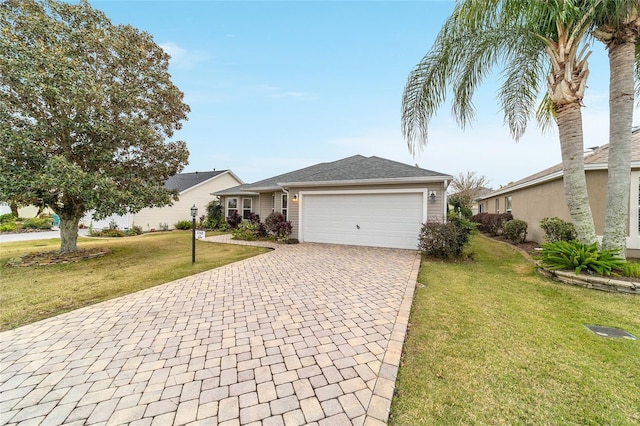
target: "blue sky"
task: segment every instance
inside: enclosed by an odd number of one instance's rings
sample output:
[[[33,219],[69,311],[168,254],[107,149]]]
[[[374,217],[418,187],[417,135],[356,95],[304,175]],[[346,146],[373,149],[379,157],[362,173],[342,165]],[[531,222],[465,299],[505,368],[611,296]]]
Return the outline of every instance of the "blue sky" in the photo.
[[[196,171],[230,169],[247,183],[321,162],[335,160],[357,154],[378,156],[453,175],[473,171],[488,178],[490,186],[497,188],[561,161],[557,131],[540,133],[534,120],[530,123],[525,137],[517,143],[511,139],[496,101],[495,92],[498,76],[485,82],[475,99],[478,112],[476,121],[466,130],[459,129],[451,116],[449,105],[444,106],[430,127],[429,144],[415,157],[410,154],[400,131],[401,96],[409,72],[429,50],[438,31],[454,5],[454,1],[162,1],[90,0],[92,6],[103,11],[115,23],[126,23],[148,32],[172,57],[170,68],[174,83],[185,93],[185,101],[191,108],[189,119],[174,137],[187,142],[190,152],[189,162],[184,171]],[[584,111],[585,147],[607,144],[608,135],[608,62],[602,46],[596,43],[590,61],[590,73]]]

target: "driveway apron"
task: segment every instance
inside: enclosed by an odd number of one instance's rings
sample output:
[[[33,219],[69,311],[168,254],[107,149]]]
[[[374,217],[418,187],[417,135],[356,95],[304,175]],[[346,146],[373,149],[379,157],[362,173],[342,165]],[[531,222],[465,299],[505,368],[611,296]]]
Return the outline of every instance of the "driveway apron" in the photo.
[[[416,251],[303,243],[294,245],[280,245],[271,252],[0,334],[0,424],[77,425],[174,425],[189,424],[216,425],[370,425],[386,424],[419,267],[419,255]],[[219,241],[229,237],[213,237]]]

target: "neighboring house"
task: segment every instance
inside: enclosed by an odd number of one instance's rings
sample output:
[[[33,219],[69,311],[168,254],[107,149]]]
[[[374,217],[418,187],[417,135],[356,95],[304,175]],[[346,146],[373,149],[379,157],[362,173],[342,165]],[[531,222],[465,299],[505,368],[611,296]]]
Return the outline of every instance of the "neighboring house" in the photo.
[[[229,170],[183,173],[174,175],[165,182],[164,187],[171,190],[178,189],[179,200],[174,202],[170,206],[150,208],[146,208],[137,213],[122,216],[114,215],[102,220],[92,220],[90,213],[80,222],[86,226],[90,225],[96,228],[108,227],[113,221],[120,229],[127,229],[133,226],[140,226],[143,231],[158,230],[166,226],[170,229],[174,228],[175,223],[182,220],[192,220],[190,210],[194,203],[198,210],[198,217],[207,214],[206,206],[215,198],[213,193],[244,183],[234,173]]]
[[[528,239],[541,243],[544,239],[544,233],[540,227],[540,221],[546,217],[559,217],[570,222],[570,216],[564,193],[562,163],[508,185],[478,198],[482,212],[495,213],[510,212],[516,218],[526,221],[528,225]],[[603,235],[606,206],[608,160],[608,145],[604,145],[585,155],[585,172],[590,203],[597,236]],[[630,213],[627,242],[628,256],[640,257],[640,128],[635,128],[632,137],[631,179],[630,198]]]
[[[41,212],[38,207],[33,205],[28,205],[30,206],[18,207],[18,213],[20,218],[29,218],[36,217],[39,211],[40,211],[40,214],[46,214],[50,215],[54,212],[49,208],[44,208]],[[5,214],[11,213],[11,207],[6,203],[0,203],[0,215]]]
[[[494,191],[492,189],[484,187],[480,187],[477,191],[478,197],[475,198],[472,202],[472,204],[470,208],[472,212],[473,216],[474,215],[478,213],[481,212],[482,204],[481,206],[478,202],[478,198],[486,195]],[[449,198],[458,194],[459,193],[452,193],[448,195]],[[450,203],[449,207],[450,211],[453,211],[453,207]]]
[[[217,193],[224,201],[224,213],[227,218],[235,211],[247,219],[252,212],[258,214],[263,222],[271,212],[282,212],[292,223],[293,229],[291,237],[302,242],[311,242],[416,249],[421,225],[428,220],[444,221],[446,214],[446,190],[453,176],[381,158],[357,155],[337,161],[319,164],[249,184],[240,185]]]

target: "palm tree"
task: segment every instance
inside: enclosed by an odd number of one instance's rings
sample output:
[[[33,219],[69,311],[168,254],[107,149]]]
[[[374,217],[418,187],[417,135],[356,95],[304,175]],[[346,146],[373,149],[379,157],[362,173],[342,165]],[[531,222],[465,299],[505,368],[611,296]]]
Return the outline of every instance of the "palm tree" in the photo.
[[[640,51],[639,39],[640,27],[639,7],[638,0],[606,0],[599,5],[597,17],[594,22],[596,28],[593,33],[596,38],[605,44],[609,56],[610,72],[609,99],[610,126],[609,131],[609,154],[607,204],[603,242],[603,249],[620,249],[621,255],[625,257],[627,228],[629,221],[629,212],[631,157],[631,142],[634,96],[634,75],[640,76],[636,56]]]
[[[499,91],[499,97],[506,122],[514,139],[518,140],[523,134],[541,95],[543,99],[537,112],[537,119],[545,126],[553,116],[558,126],[564,172],[563,176],[566,201],[580,241],[586,243],[596,242],[595,230],[589,203],[584,172],[582,118],[581,107],[588,75],[588,46],[586,42],[595,6],[598,2],[576,2],[568,0],[531,1],[527,0],[464,0],[459,2],[439,33],[432,49],[410,73],[403,95],[402,112],[402,131],[412,153],[427,143],[428,122],[445,100],[447,90],[450,86],[454,95],[452,108],[459,125],[464,128],[474,117],[472,98],[475,90],[490,71],[497,66],[502,66],[504,81]]]

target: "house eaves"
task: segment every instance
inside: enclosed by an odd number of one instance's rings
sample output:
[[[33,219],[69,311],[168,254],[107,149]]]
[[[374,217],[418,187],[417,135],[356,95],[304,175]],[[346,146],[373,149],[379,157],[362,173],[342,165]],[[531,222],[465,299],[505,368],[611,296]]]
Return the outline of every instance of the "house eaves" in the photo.
[[[391,184],[389,185],[402,184],[427,183],[432,182],[449,181],[453,179],[453,176],[443,175],[438,176],[418,177],[386,178],[374,179],[335,180],[331,181],[291,182],[286,182],[278,183],[280,188],[300,187],[315,187],[338,186],[344,186],[348,185],[359,186],[372,185]]]
[[[490,193],[477,198],[476,200],[482,201],[491,198],[509,193],[518,190],[537,185],[563,177],[563,169],[525,182],[504,187]],[[602,170],[608,170],[608,163],[586,163],[584,166],[585,171]],[[640,168],[640,161],[633,161],[631,164],[631,169]]]

